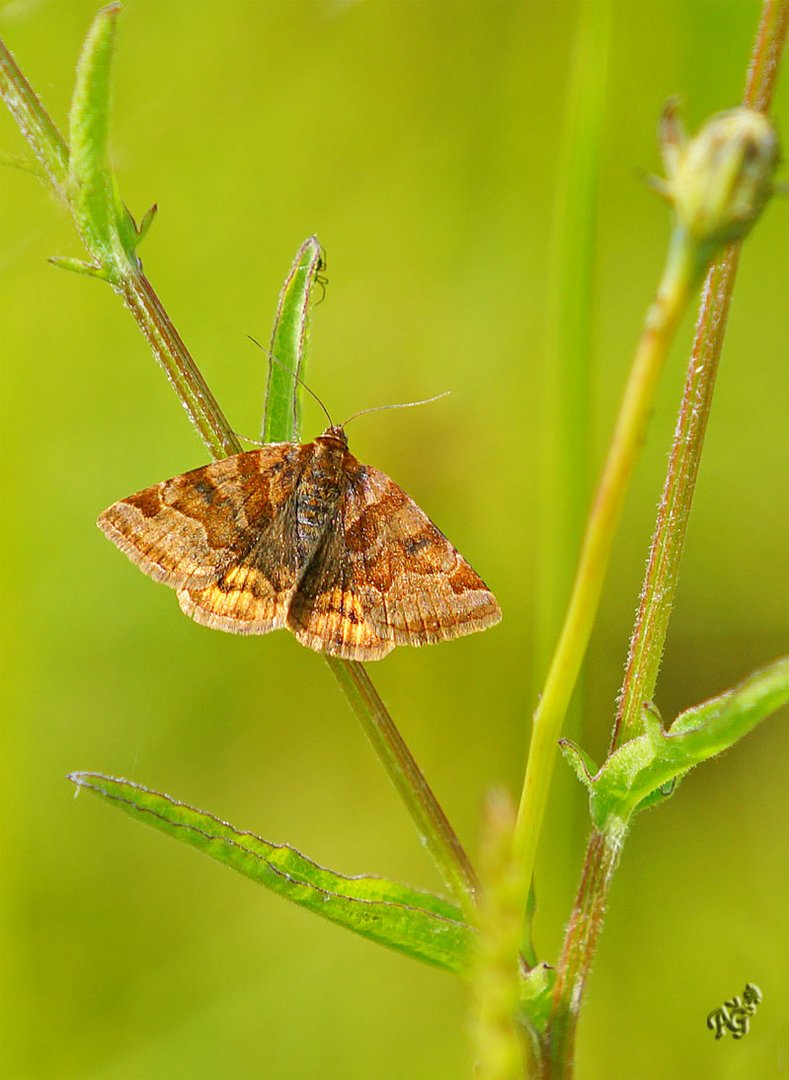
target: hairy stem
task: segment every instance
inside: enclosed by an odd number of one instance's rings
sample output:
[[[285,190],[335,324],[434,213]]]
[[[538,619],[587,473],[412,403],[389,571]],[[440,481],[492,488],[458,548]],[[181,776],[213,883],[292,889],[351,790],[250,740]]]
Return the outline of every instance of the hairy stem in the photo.
[[[700,460],[700,454],[711,406],[713,388],[732,296],[732,288],[739,257],[739,245],[733,245],[711,269],[707,278],[679,415],[635,624],[629,648],[625,677],[619,698],[611,751],[640,733],[642,707],[653,698],[678,580],[680,562]]]
[[[0,38],[0,96],[4,100],[42,168],[60,197],[65,199],[65,188],[68,172],[68,147],[38,98],[16,64],[10,52]]]
[[[618,863],[623,837],[608,835],[593,829],[586,850],[578,893],[566,932],[562,954],[558,966],[551,1017],[543,1040],[541,1074],[546,1079],[571,1077],[573,1072],[574,1038],[586,976],[591,966],[602,927],[610,883]]]
[[[238,453],[242,446],[147,278],[141,273],[125,274],[116,288],[143,334],[204,443],[215,458]]]
[[[571,599],[542,694],[533,719],[532,737],[514,839],[515,856],[523,863],[527,882],[531,880],[539,835],[564,717],[575,685],[597,611],[614,536],[627,488],[644,436],[658,379],[674,332],[690,298],[696,275],[695,252],[684,236],[675,234],[663,278],[647,315],[645,327],[635,355],[612,440],[585,533]]]
[[[615,749],[637,733],[643,705],[653,697],[679,577],[679,569],[731,301],[741,245],[736,242],[712,265],[706,280],[663,492],[660,503],[637,615],[630,643],[626,671],[620,695],[611,749]],[[767,113],[772,100],[789,19],[789,4],[784,0],[766,0],[746,84],[743,105]]]
[[[142,273],[121,260],[105,270],[137,321],[207,447],[215,454],[235,453],[242,448],[150,284]],[[6,103],[56,192],[71,207],[69,188],[69,148],[38,97],[17,66],[5,44],[0,39],[0,95]],[[116,4],[104,10],[99,17],[110,21],[118,13]],[[75,221],[80,229],[80,220],[75,212]]]
[[[78,155],[72,152],[0,39],[0,92],[59,196],[67,203],[93,261],[87,265],[68,259],[61,264],[103,277],[124,300],[200,436],[215,459],[237,453],[243,448],[142,269],[133,248],[142,236],[129,228],[130,217],[117,196],[117,184],[109,166],[109,87],[115,24],[121,5],[111,4],[98,13],[87,37],[78,68],[77,88],[72,105],[72,129],[80,143]],[[362,665],[330,660],[331,668],[376,750],[454,898],[469,913],[476,887],[476,878],[468,858]],[[301,350],[294,371],[298,374],[305,341],[310,289],[306,290],[289,347]],[[297,437],[296,431],[272,432],[267,426],[268,438]],[[312,269],[316,274],[323,265],[314,240],[315,261]],[[291,422],[296,426],[298,415],[294,409]],[[283,326],[280,310],[277,324]]]
[[[679,562],[699,463],[738,262],[739,244],[732,245],[712,266],[706,280],[674,443],[629,657],[628,668],[615,729],[614,745],[620,745],[634,730],[637,715],[654,685],[677,581]],[[572,1075],[575,1035],[583,993],[593,959],[613,873],[617,866],[623,835],[606,837],[594,829],[587,846],[582,877],[558,966],[551,1021],[545,1039],[550,1071],[544,1075],[568,1077]],[[766,113],[772,101],[778,74],[778,62],[785,45],[789,23],[789,0],[765,0],[747,79],[744,104]]]
[[[419,835],[449,890],[467,914],[471,916],[476,888],[475,874],[465,853],[417,763],[407,746],[362,664],[327,656],[329,666],[413,821]],[[317,237],[312,236],[301,245],[280,294],[272,337],[263,427],[265,441],[300,442],[300,398],[304,387],[301,374],[306,360],[313,306],[312,293],[324,265],[324,257]]]
[[[391,781],[407,808],[417,829],[447,886],[468,915],[473,914],[473,902],[477,889],[477,878],[470,861],[421,771],[376,690],[363,664],[327,656],[327,662],[380,759]]]

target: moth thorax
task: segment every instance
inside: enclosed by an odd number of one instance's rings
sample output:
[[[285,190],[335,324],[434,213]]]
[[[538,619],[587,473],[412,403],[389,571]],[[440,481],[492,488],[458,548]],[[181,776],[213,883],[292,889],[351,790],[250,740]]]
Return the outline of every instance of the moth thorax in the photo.
[[[316,439],[313,456],[301,477],[296,494],[296,519],[299,539],[308,548],[316,544],[334,517],[341,492],[341,478],[344,454],[344,447],[333,439]]]

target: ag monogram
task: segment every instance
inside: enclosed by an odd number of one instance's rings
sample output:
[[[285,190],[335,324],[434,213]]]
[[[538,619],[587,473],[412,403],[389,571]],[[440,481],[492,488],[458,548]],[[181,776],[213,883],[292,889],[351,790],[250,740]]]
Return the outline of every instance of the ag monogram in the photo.
[[[271,444],[212,463],[146,489],[112,505],[97,520],[106,535],[149,576],[177,590],[181,610],[206,626],[234,633],[261,634],[286,626],[307,647],[343,658],[365,661],[381,658],[398,645],[424,645],[485,629],[501,620],[499,604],[478,575],[407,494],[382,472],[360,463],[349,451],[344,428],[332,425],[312,442]]]

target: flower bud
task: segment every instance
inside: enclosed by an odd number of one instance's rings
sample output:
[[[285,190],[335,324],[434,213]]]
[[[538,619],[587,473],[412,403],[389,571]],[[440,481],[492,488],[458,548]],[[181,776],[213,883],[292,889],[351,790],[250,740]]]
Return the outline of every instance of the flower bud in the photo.
[[[678,116],[676,99],[666,105],[661,121],[660,137],[667,180],[660,186],[673,205],[679,226],[709,255],[709,250],[743,237],[752,226],[773,191],[772,177],[778,161],[778,140],[772,124],[764,114],[745,108],[738,108],[714,115],[691,140],[687,137]]]

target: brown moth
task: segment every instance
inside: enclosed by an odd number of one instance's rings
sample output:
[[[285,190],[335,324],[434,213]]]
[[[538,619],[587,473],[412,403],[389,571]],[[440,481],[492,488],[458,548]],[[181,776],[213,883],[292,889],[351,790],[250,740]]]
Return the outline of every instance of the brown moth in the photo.
[[[232,633],[261,634],[287,626],[304,646],[347,659],[366,661],[382,658],[397,645],[424,645],[485,629],[501,620],[499,604],[480,577],[410,497],[384,473],[362,464],[350,453],[344,428],[332,425],[312,442],[271,444],[231,456],[154,485],[111,505],[97,520],[106,535],[149,576],[177,590],[181,610],[203,625]]]

